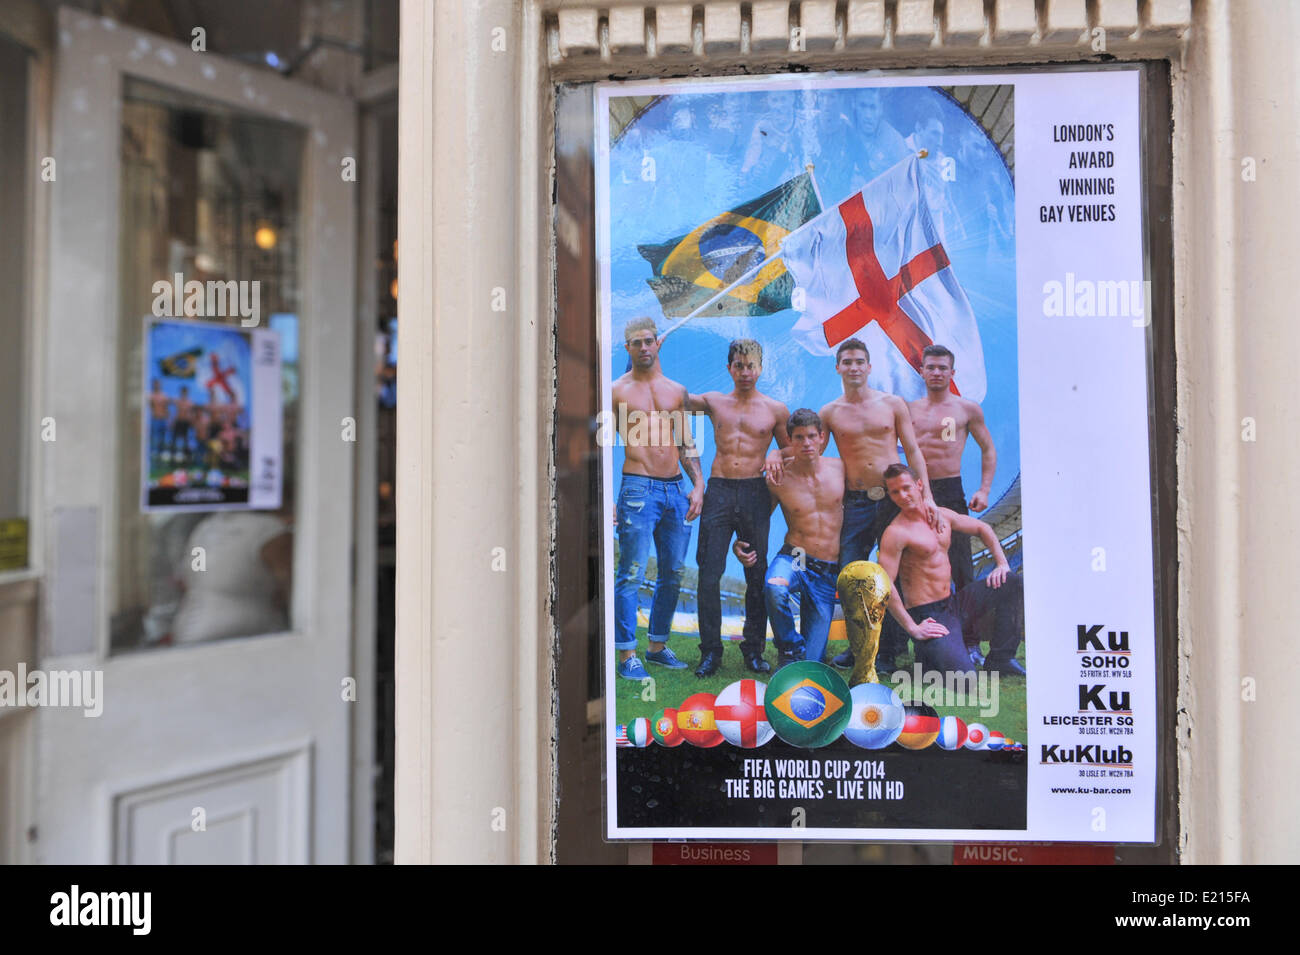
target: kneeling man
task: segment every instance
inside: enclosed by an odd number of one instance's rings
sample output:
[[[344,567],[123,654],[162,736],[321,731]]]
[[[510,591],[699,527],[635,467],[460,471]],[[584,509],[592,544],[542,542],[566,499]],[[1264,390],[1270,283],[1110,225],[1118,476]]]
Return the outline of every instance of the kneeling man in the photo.
[[[883,472],[888,493],[901,512],[886,530],[881,540],[879,562],[906,594],[906,608],[896,586],[890,597],[890,612],[913,639],[917,659],[924,668],[945,671],[969,671],[973,664],[963,638],[964,630],[973,641],[988,640],[991,646],[983,669],[1024,676],[1025,670],[1014,658],[1023,638],[1024,621],[1022,581],[1011,569],[990,524],[939,506],[934,527],[928,521],[922,494],[914,472],[903,464],[892,464]],[[996,567],[982,580],[974,581],[953,594],[949,548],[953,531],[978,536],[996,559]]]
[[[768,566],[764,593],[781,665],[803,659],[821,661],[826,648],[835,601],[845,480],[842,461],[820,456],[826,437],[819,414],[807,408],[794,411],[785,423],[794,459],[785,467],[782,482],[776,485],[769,474],[767,484],[775,502],[780,504],[788,528],[783,548]],[[754,565],[759,557],[746,541],[737,541],[732,550],[746,567]],[[799,602],[799,626],[796,630],[792,606],[796,597]]]

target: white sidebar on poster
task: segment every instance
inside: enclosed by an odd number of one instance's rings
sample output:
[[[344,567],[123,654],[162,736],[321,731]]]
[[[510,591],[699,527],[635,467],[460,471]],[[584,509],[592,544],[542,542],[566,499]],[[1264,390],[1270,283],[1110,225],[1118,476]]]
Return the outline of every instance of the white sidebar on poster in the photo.
[[[1026,575],[1027,715],[1032,744],[1029,761],[1028,828],[1037,838],[1113,842],[1152,841],[1157,773],[1153,565],[1147,377],[1150,304],[1144,272],[1138,71],[1036,75],[1017,83],[1017,242],[1024,524],[1033,528],[1033,567]]]

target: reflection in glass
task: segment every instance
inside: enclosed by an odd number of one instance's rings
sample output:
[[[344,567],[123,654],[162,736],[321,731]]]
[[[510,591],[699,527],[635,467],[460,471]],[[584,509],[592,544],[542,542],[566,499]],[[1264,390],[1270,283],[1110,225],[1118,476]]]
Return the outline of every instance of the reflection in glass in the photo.
[[[108,524],[112,538],[111,645],[114,652],[284,631],[290,628],[297,413],[299,389],[298,336],[300,227],[298,186],[304,134],[291,125],[244,114],[174,90],[127,78],[122,112],[117,491],[115,518]],[[174,282],[179,274],[184,281],[257,283],[258,325],[279,333],[282,354],[283,446],[283,504],[277,511],[143,512],[140,505],[142,415],[158,415],[145,398],[144,331],[147,318],[157,314],[155,282]],[[220,417],[217,399],[194,387],[196,427]],[[192,314],[184,320],[241,325],[240,309],[227,307],[224,314]],[[210,430],[199,438],[238,444],[241,435]],[[175,417],[175,408],[163,408],[161,415]]]

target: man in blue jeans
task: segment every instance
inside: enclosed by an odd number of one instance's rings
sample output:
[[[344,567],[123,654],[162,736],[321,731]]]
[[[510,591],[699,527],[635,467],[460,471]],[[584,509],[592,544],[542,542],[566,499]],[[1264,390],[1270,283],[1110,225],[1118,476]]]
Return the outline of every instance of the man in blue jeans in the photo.
[[[789,416],[786,426],[793,455],[778,485],[769,474],[767,484],[772,497],[781,507],[788,528],[783,547],[768,567],[764,594],[781,665],[804,659],[821,662],[826,649],[835,602],[845,481],[843,464],[839,459],[821,457],[825,437],[820,416],[810,409],[799,409]],[[738,541],[733,550],[746,568],[756,563],[759,555],[744,541]],[[799,606],[799,623],[796,629],[792,605],[797,598]]]
[[[614,592],[615,644],[619,659],[616,672],[625,679],[640,680],[649,676],[636,654],[637,597],[652,543],[655,549],[657,573],[649,616],[647,661],[673,669],[687,668],[667,646],[679,594],[681,574],[690,538],[690,523],[700,514],[705,489],[699,459],[686,426],[688,389],[663,375],[658,359],[659,342],[654,321],[648,317],[631,320],[625,328],[625,345],[632,367],[612,384],[613,413],[625,448],[622,481],[615,509],[616,533],[619,549]],[[689,495],[682,490],[682,468],[693,480]]]

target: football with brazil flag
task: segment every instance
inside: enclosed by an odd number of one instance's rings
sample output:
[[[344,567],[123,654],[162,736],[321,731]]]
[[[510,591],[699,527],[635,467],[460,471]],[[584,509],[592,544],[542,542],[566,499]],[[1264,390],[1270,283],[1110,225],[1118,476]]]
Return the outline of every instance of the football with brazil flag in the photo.
[[[792,745],[804,748],[818,748],[831,743],[843,733],[852,715],[850,691],[844,679],[830,667],[815,661],[801,661],[782,667],[770,680],[765,694],[764,707],[768,722],[779,738]]]

